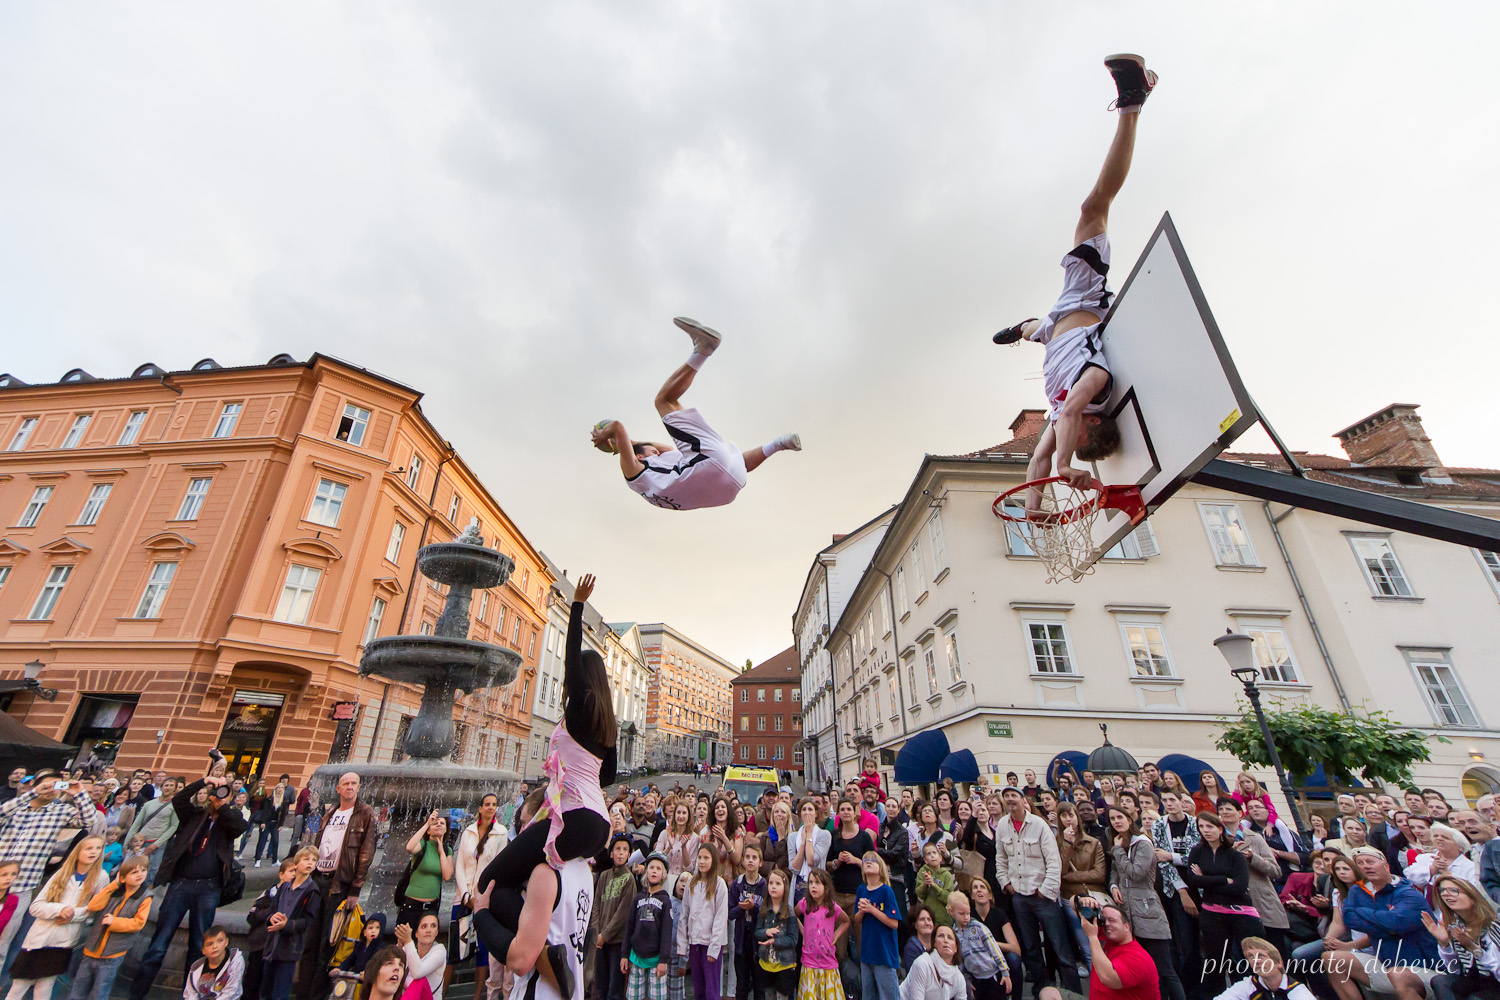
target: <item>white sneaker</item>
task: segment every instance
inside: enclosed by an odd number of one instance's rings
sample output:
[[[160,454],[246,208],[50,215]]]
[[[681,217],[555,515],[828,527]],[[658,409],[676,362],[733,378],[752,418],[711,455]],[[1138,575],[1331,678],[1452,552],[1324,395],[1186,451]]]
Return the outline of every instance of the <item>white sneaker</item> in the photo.
[[[695,320],[685,317],[675,317],[674,322],[678,327],[689,334],[693,342],[695,353],[706,356],[710,355],[715,351],[722,341],[721,335],[712,329],[700,324]]]
[[[261,860],[257,859],[254,864],[254,868],[260,868],[262,863]]]

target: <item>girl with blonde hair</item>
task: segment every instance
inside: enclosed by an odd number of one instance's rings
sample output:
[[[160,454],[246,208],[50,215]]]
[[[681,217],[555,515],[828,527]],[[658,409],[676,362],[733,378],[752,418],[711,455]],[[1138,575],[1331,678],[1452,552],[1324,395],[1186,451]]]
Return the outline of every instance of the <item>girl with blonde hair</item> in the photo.
[[[20,1000],[31,989],[34,1000],[49,1000],[56,978],[68,970],[85,921],[89,917],[88,903],[110,880],[103,869],[102,861],[105,844],[103,837],[89,836],[78,843],[32,903],[29,912],[35,918],[11,967],[12,984],[6,1000]]]

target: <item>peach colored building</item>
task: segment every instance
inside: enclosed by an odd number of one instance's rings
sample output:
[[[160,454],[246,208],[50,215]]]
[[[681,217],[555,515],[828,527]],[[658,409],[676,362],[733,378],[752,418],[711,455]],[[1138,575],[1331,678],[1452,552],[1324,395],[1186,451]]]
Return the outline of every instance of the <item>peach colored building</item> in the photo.
[[[523,667],[512,685],[460,700],[457,761],[514,768],[529,736],[531,695],[551,578],[542,557],[421,411],[419,391],[322,354],[302,363],[282,354],[264,365],[225,368],[208,359],[183,372],[143,364],[130,378],[99,379],[76,369],[56,384],[30,385],[0,374],[0,677],[20,677],[23,663],[42,661],[41,684],[59,691],[53,702],[25,692],[0,697],[0,705],[26,725],[121,765],[193,774],[216,745],[240,772],[304,777],[325,761],[392,758],[420,699],[415,688],[356,675],[364,643],[375,636],[431,630],[444,595],[414,569],[420,545],[452,539],[475,517],[488,542],[515,559],[516,573],[505,586],[473,595],[473,637],[519,648]]]

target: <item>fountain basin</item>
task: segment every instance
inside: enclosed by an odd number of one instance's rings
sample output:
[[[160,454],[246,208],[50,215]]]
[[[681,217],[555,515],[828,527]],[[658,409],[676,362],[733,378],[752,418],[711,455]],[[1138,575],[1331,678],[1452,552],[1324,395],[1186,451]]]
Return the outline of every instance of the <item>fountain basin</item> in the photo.
[[[360,665],[360,675],[375,675],[395,682],[442,686],[471,693],[484,688],[504,686],[516,679],[522,657],[519,652],[474,640],[437,635],[405,635],[380,638],[368,643]]]
[[[417,565],[423,575],[439,583],[460,587],[484,589],[499,586],[509,579],[514,569],[514,561],[496,550],[459,540],[455,542],[427,544],[418,553]]]

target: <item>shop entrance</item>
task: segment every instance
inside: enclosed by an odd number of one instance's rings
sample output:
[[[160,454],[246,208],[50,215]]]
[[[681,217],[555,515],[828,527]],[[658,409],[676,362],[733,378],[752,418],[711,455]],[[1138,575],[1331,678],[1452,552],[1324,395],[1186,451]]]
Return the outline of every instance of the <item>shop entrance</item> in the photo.
[[[138,695],[108,695],[85,695],[81,699],[64,741],[79,747],[74,766],[112,763],[126,733],[138,701]]]
[[[264,762],[270,748],[284,700],[282,695],[259,691],[236,690],[217,747],[225,758],[228,772],[241,774],[248,785],[255,776],[264,776]]]

